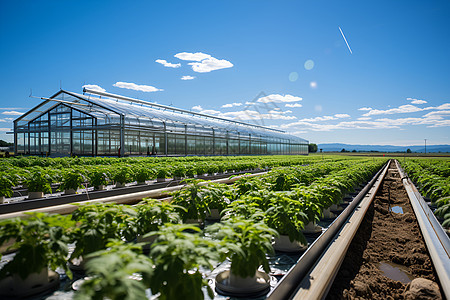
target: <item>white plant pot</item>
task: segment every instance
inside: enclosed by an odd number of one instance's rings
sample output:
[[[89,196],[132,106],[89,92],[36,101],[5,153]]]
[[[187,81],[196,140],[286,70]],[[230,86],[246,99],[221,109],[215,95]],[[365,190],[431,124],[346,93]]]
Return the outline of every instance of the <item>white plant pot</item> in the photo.
[[[28,195],[28,199],[37,199],[42,198],[44,197],[44,193],[42,192],[29,192]]]
[[[207,216],[206,217],[207,220],[220,220],[221,218],[221,216],[218,209],[210,209],[210,214]]]
[[[71,195],[76,194],[76,190],[72,189],[67,189],[69,190],[64,190],[64,194],[67,195]]]
[[[49,269],[45,268],[39,273],[33,273],[29,275],[24,279],[21,278],[18,274],[14,274],[12,275],[14,282],[15,286],[19,288],[31,288],[31,287],[40,285],[44,285],[48,283],[49,277],[48,270]]]
[[[314,234],[322,232],[322,227],[321,227],[317,225],[313,222],[309,222],[302,231],[303,233],[310,234]]]
[[[105,185],[100,185],[96,187],[95,188],[96,191],[101,191],[105,190]]]
[[[244,296],[242,297],[249,296],[260,293],[265,290],[269,291],[270,285],[270,278],[268,274],[264,272],[260,271],[256,271],[255,276],[251,277],[242,278],[242,277],[233,275],[230,270],[226,270],[219,273],[216,277],[216,288],[226,294]]]
[[[326,219],[334,218],[335,216],[335,214],[331,212],[330,206],[329,208],[325,209],[323,212],[323,218]]]
[[[255,272],[255,275],[251,277],[243,277],[233,274],[233,273],[230,269],[229,278],[228,277],[230,286],[238,288],[244,288],[248,286],[252,286],[258,283],[258,278]]]
[[[298,252],[306,250],[308,246],[298,241],[291,242],[288,236],[286,235],[280,235],[280,236],[274,239],[274,241],[273,246],[275,250],[285,252]]]
[[[334,212],[341,212],[343,209],[336,204],[332,204],[330,207],[330,210]]]
[[[37,273],[32,273],[23,280],[18,274],[14,274],[0,281],[0,293],[4,298],[1,299],[20,298],[25,298],[54,288],[59,285],[59,275],[55,272],[51,271],[46,268],[44,268],[41,272]]]

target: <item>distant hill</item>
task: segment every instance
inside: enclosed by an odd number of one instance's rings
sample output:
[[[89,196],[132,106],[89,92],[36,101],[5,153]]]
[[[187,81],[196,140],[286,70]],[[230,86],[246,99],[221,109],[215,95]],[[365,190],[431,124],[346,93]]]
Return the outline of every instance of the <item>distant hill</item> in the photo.
[[[357,151],[368,152],[372,151],[383,152],[406,152],[408,148],[413,152],[424,153],[424,145],[414,146],[404,146],[382,145],[356,145],[336,143],[326,143],[324,144],[318,144],[318,149],[323,149],[324,152],[339,152],[343,149],[350,151],[356,150]],[[450,152],[450,145],[427,145],[427,153],[434,152]]]

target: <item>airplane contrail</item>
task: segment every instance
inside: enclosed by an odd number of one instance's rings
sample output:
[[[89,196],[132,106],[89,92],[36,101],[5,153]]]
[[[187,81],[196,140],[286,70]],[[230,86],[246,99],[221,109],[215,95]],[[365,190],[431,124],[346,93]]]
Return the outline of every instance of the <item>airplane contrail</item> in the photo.
[[[350,52],[352,55],[352,51],[343,32],[339,26],[339,29],[344,40],[345,41]]]

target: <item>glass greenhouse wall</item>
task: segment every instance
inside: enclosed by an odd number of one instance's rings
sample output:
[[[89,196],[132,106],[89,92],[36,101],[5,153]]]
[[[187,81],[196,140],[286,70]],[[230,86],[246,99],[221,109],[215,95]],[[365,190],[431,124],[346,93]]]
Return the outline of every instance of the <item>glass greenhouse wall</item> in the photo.
[[[87,90],[82,94],[61,90],[14,121],[15,153],[29,155],[64,156],[74,155],[81,156],[168,155],[239,155],[308,154],[308,141],[271,128],[229,120],[174,108],[117,95]]]

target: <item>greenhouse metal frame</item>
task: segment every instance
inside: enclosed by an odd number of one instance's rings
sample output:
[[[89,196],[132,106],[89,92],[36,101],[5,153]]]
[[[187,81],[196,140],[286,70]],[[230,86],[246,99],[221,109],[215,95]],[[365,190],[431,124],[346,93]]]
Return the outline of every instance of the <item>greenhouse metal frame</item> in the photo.
[[[44,101],[14,121],[15,154],[51,156],[106,156],[147,155],[179,156],[194,155],[243,155],[308,154],[308,140],[289,135],[282,131],[266,127],[203,114],[104,92],[84,89],[82,94],[61,90],[49,98],[40,98]]]

